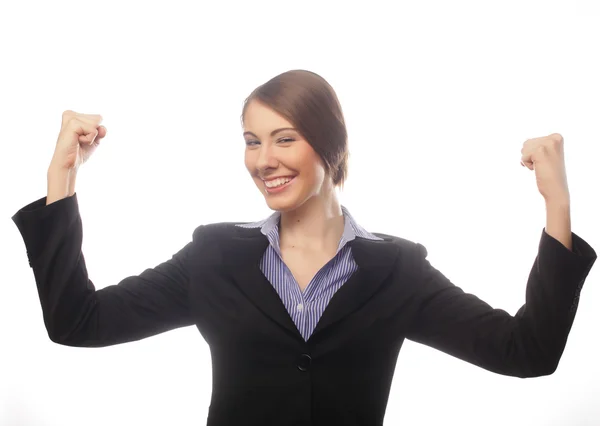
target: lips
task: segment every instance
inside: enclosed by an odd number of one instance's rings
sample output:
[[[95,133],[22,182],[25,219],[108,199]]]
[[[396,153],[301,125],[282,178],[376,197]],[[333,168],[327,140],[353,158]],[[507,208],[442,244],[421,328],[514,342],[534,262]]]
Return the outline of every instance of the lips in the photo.
[[[294,183],[295,181],[295,176],[293,176],[289,181],[282,185],[277,186],[272,188],[268,187],[264,182],[263,180],[265,191],[269,194],[276,194],[281,192],[285,190],[290,187],[290,185]],[[277,179],[271,179],[268,181],[272,181]]]
[[[262,181],[269,182],[279,179],[284,179],[288,178],[290,179],[295,177],[295,175],[280,175],[282,176],[268,177],[270,178],[259,177]]]

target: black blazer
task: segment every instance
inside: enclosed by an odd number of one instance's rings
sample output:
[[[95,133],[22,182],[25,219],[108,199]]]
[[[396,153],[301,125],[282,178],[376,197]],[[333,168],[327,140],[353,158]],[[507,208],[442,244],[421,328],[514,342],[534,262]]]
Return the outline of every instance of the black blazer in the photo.
[[[259,262],[269,243],[259,229],[244,229],[225,222],[196,227],[191,241],[167,261],[136,276],[126,277],[119,284],[96,290],[87,273],[82,249],[82,224],[75,195],[45,206],[45,197],[25,206],[12,217],[22,234],[38,288],[45,324],[51,340],[62,345],[98,347],[138,340],[182,326],[196,325],[211,349],[213,374],[212,398],[208,416],[208,425],[288,426],[382,425],[398,353],[405,338],[430,346],[488,370],[504,375],[531,377],[551,374],[558,366],[575,314],[580,291],[597,255],[586,242],[573,233],[573,253],[543,231],[527,284],[526,302],[514,317],[460,290],[426,260],[427,252],[423,245],[382,233],[383,242],[359,238],[349,243],[359,270],[336,292],[308,342],[303,339],[278,296],[259,268]]]

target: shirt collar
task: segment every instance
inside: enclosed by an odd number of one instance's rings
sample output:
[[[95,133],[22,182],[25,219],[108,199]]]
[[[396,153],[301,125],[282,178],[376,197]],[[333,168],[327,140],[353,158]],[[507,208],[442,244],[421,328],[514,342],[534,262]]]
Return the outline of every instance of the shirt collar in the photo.
[[[275,212],[267,218],[257,222],[235,225],[244,228],[260,228],[261,232],[267,237],[271,245],[277,252],[280,256],[279,239],[279,225],[281,216],[281,212]],[[344,230],[338,246],[338,252],[350,241],[354,240],[357,237],[374,240],[382,240],[382,239],[368,232],[357,223],[351,215],[347,208],[342,205],[341,207],[344,218]]]

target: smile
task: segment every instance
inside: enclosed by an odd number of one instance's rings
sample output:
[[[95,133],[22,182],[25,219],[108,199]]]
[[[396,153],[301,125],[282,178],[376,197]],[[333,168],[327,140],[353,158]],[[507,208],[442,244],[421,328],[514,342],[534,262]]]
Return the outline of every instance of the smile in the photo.
[[[281,192],[287,188],[292,184],[295,179],[295,175],[294,177],[287,177],[279,178],[267,181],[263,181],[265,186],[266,193],[272,194]]]

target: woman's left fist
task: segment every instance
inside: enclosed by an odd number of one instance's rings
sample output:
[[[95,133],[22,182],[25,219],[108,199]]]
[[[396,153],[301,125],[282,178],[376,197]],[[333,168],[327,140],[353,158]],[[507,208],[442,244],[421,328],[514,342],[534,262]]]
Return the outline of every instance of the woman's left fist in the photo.
[[[522,152],[521,164],[535,171],[537,185],[539,190],[546,202],[550,201],[569,202],[569,195],[564,156],[564,139],[560,134],[556,133],[544,137],[529,139],[523,144]]]

